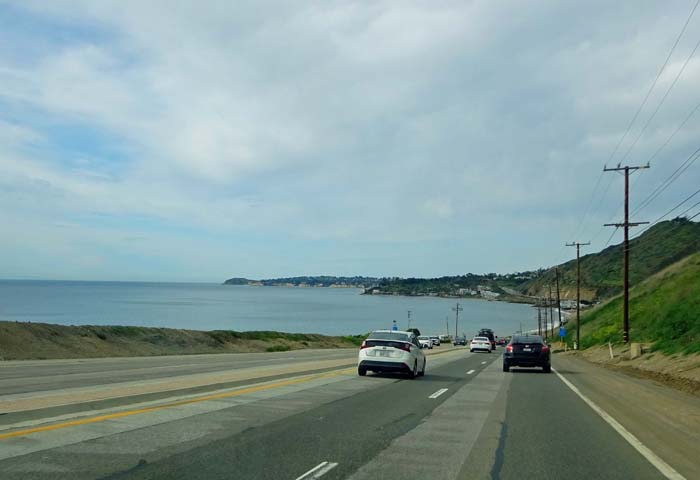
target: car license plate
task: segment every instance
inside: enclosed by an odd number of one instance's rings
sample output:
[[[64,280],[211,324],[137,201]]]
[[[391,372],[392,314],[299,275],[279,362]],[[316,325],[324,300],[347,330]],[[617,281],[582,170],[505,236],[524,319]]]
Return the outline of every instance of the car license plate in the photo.
[[[526,352],[530,352],[533,350],[530,348],[523,348],[523,351]]]
[[[391,352],[382,350],[383,351],[379,351],[379,356],[388,357],[390,356],[390,353]]]

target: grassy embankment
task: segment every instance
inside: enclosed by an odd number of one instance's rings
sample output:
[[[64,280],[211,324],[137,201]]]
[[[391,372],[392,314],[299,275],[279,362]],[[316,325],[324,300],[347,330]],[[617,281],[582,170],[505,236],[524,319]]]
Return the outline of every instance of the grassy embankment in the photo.
[[[50,324],[0,321],[0,358],[6,360],[82,358],[220,353],[273,352],[312,348],[338,348],[359,346],[364,336],[326,336],[322,335],[263,331],[238,332],[234,331],[206,331],[124,326],[67,326]]]
[[[700,353],[700,253],[695,253],[674,264],[641,282],[630,290],[630,337],[633,342],[652,343],[652,351],[662,352],[666,355]],[[581,347],[585,348],[610,342],[618,345],[622,340],[622,298],[617,296],[582,316],[581,331]],[[567,339],[570,344],[574,341],[575,327],[572,321],[569,329]]]
[[[660,222],[630,242],[630,280],[632,285],[638,284],[651,276],[700,249],[700,222],[694,222],[683,219]],[[581,299],[588,301],[599,301],[608,299],[622,292],[622,244],[617,244],[598,252],[581,256]],[[547,297],[550,285],[555,284],[555,267],[543,271],[535,278],[524,283],[520,288],[522,294]],[[576,299],[576,259],[558,266],[562,299]]]

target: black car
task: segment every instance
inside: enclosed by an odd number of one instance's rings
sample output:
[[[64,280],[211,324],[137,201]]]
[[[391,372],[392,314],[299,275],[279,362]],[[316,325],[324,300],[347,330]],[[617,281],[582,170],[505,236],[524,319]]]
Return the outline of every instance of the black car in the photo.
[[[532,367],[541,367],[545,373],[551,372],[550,349],[541,336],[535,335],[515,335],[506,346],[503,358],[503,371],[507,373],[512,366]]]
[[[491,344],[491,349],[494,350],[496,349],[496,345],[495,336],[493,330],[489,329],[480,329],[476,336],[487,337],[489,340]]]
[[[463,345],[466,346],[467,342],[467,340],[465,336],[457,336],[454,338],[453,345],[455,346],[459,345]]]

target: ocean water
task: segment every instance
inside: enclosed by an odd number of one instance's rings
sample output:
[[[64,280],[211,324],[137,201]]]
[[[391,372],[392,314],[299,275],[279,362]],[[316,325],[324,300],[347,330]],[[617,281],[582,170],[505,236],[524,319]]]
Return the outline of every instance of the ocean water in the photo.
[[[25,281],[0,281],[0,320],[42,322],[69,325],[119,325],[163,327],[205,330],[225,329],[242,331],[251,330],[268,330],[335,335],[365,333],[375,329],[390,328],[395,319],[400,329],[407,328],[407,310],[411,311],[411,326],[419,328],[425,334],[446,334],[446,317],[449,321],[450,335],[455,333],[455,315],[452,309],[458,300],[427,297],[372,296],[362,295],[359,289],[228,286],[215,284],[110,282]],[[489,327],[495,330],[497,335],[506,335],[520,329],[536,328],[536,310],[527,305],[465,299],[459,301],[463,309],[460,313],[459,334],[473,335],[479,328]]]

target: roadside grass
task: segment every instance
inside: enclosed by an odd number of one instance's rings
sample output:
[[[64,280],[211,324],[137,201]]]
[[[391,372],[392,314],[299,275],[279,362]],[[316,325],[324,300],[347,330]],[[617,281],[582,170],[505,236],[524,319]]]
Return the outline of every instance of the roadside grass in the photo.
[[[266,348],[266,352],[281,352],[290,351],[291,347],[288,345],[277,344],[279,345],[274,345]]]
[[[0,321],[0,360],[38,359],[80,358],[218,353],[257,352],[270,351],[274,352],[303,349],[353,348],[359,346],[366,335],[329,336],[320,334],[292,333],[269,331],[250,331],[244,332],[224,330],[206,331],[136,326],[98,325],[72,326],[40,323]]]
[[[652,351],[658,351],[668,355],[700,353],[700,253],[691,255],[635,286],[630,291],[630,337],[633,342],[652,343]],[[610,342],[617,344],[622,343],[622,298],[618,296],[581,316],[581,349]],[[567,341],[571,344],[575,338],[575,320],[568,329]]]

